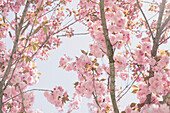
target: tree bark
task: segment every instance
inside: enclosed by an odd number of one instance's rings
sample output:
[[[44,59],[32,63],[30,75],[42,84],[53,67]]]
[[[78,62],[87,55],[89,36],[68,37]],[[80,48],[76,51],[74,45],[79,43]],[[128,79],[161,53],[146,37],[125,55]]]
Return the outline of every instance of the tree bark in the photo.
[[[3,77],[1,81],[0,82],[0,113],[4,113],[2,111],[3,101],[2,103],[3,95],[3,87],[8,76],[10,72],[13,61],[13,55],[14,55],[16,51],[18,46],[18,42],[19,40],[20,34],[24,21],[24,19],[26,15],[26,13],[28,9],[30,2],[31,1],[27,1],[22,15],[18,28],[15,30],[16,34],[16,36],[14,44],[10,58],[8,64],[7,68]]]
[[[166,0],[162,0],[161,6],[160,9],[158,18],[157,27],[156,35],[153,39],[153,44],[151,52],[151,57],[154,58],[156,57],[158,48],[159,47],[159,43],[162,32],[162,30],[163,30],[165,26],[168,22],[170,18],[168,17],[162,26],[161,25],[164,11],[166,2]],[[151,104],[151,99],[152,93],[148,94],[146,97],[148,98],[145,100],[145,104]],[[150,69],[151,73],[149,73],[149,77],[153,76],[150,74],[153,73],[151,66]]]
[[[115,62],[113,58],[114,53],[113,50],[112,45],[108,36],[108,31],[106,23],[105,15],[104,10],[104,0],[100,0],[100,12],[102,24],[104,34],[105,40],[107,47],[107,54],[109,58],[110,72],[111,81],[110,82],[110,93],[113,107],[114,111],[114,113],[119,113],[119,112],[116,100],[115,91],[115,69],[114,62]]]

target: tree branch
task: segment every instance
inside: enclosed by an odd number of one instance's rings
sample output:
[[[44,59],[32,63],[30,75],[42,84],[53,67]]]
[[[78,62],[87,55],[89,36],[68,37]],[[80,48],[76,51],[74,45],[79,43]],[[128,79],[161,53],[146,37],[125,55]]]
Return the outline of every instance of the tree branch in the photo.
[[[0,82],[0,91],[1,89],[1,92],[6,80],[10,72],[13,60],[13,53],[14,55],[18,46],[18,42],[20,35],[20,31],[21,33],[22,26],[24,22],[24,19],[26,15],[26,13],[28,9],[30,2],[31,1],[27,1],[23,12],[22,15],[19,25],[16,31],[16,36],[14,44],[11,55],[10,56],[10,57],[7,68],[3,77],[1,81]],[[2,92],[0,94],[0,113],[2,113],[2,102],[3,92]]]
[[[88,35],[90,33],[73,33],[75,34],[70,34],[71,36],[82,35]],[[62,37],[69,36],[69,34],[67,35],[68,34],[64,35],[57,35],[57,37]]]
[[[166,0],[162,0],[161,7],[159,14],[157,25],[157,34],[159,36],[158,34],[161,33],[158,31],[162,30],[160,28],[165,28],[163,26],[161,27],[161,24],[162,20],[165,7]],[[170,19],[170,15],[167,19],[168,21]],[[166,20],[165,23],[162,25],[166,24]],[[169,18],[169,19],[168,20],[168,18]]]
[[[153,34],[148,21],[145,14],[144,13],[140,5],[138,0],[137,1],[137,3],[140,10],[146,22],[149,29],[150,33],[152,37],[152,39],[154,39],[154,35]]]
[[[166,29],[167,31],[170,27],[170,25],[164,29],[163,30],[161,34],[165,32],[166,32]]]
[[[162,0],[162,1],[159,14],[157,25],[157,29],[155,39],[153,40],[153,44],[151,52],[151,57],[154,58],[155,58],[156,54],[157,56],[157,51],[159,46],[159,42],[162,31],[161,29],[165,29],[163,28],[160,29],[163,16],[163,14],[165,7],[166,0]],[[145,99],[145,104],[151,104],[151,99],[152,93],[150,93],[149,95],[148,93],[146,100]],[[153,72],[151,66],[149,71],[152,72]],[[150,72],[149,75],[150,78],[152,76]],[[149,84],[149,79],[148,82]]]
[[[93,95],[96,102],[96,103],[101,110],[101,107],[98,101],[98,100],[97,96],[98,98],[95,85],[95,80],[94,69],[93,71],[93,82],[94,92],[92,92]]]
[[[51,91],[53,90],[43,89],[32,89],[30,90],[24,91],[22,92],[23,94],[26,93],[34,91]],[[2,103],[3,104],[4,104],[10,100],[20,95],[22,95],[20,93],[16,95],[12,97],[11,97]]]
[[[21,104],[22,102],[22,108],[24,112],[22,113],[26,113],[24,102],[23,92],[22,91],[19,85],[18,86],[22,100]]]
[[[33,59],[33,58],[37,53],[45,44],[47,42],[51,35],[54,35],[58,33],[66,28],[67,28],[72,25],[79,21],[80,20],[84,18],[84,17],[77,20],[62,28],[56,32],[52,34],[49,34],[46,39],[37,50],[32,56],[31,59]],[[91,14],[87,14],[86,16],[90,15]]]
[[[170,14],[167,19],[165,21],[160,28],[160,30],[161,32],[170,20]]]
[[[160,45],[169,39],[170,39],[170,36],[164,40],[158,44]]]
[[[0,87],[2,87],[4,85],[5,81],[6,80],[8,75],[10,71],[13,60],[13,55],[15,52],[18,46],[18,42],[20,33],[23,23],[24,19],[26,15],[26,13],[28,9],[29,5],[29,1],[27,1],[25,8],[22,15],[21,21],[20,21],[18,30],[16,31],[17,33],[16,32],[16,37],[13,48],[10,58],[7,69],[6,70],[3,78],[0,83]]]
[[[32,34],[33,28],[34,28],[35,22],[36,22],[37,16],[38,15],[40,9],[43,2],[43,0],[42,0],[40,7],[38,8],[38,11],[32,26],[31,30],[28,37],[27,37],[25,45],[21,53],[20,54],[16,61],[14,64],[16,63],[15,67],[14,68],[12,72],[12,74],[9,80],[7,82],[4,88],[3,89],[2,91],[4,91],[6,89],[12,78],[13,78],[14,73],[17,66],[18,65],[20,59],[21,59],[21,56],[26,48],[26,46],[29,40],[30,37],[31,35]],[[21,32],[22,35],[23,31]],[[29,25],[29,24],[26,24]],[[28,22],[29,23],[29,22]],[[24,30],[25,31],[25,30]]]
[[[141,75],[138,75],[136,79],[132,82],[130,86],[121,97],[119,97],[117,101],[121,101],[119,100],[130,90],[132,86],[139,77]],[[120,95],[122,92],[119,94]],[[125,88],[126,88],[126,87],[125,86]],[[123,89],[123,91],[124,91],[124,90]]]
[[[168,100],[170,99],[170,92],[168,92],[163,101],[163,104],[166,104],[164,103],[168,104]]]
[[[113,50],[112,45],[108,36],[108,31],[106,23],[105,15],[104,10],[104,0],[100,0],[100,12],[102,24],[104,35],[106,43],[107,49],[107,54],[109,58],[110,68],[110,75],[111,79],[110,88],[110,93],[113,106],[114,112],[115,113],[119,113],[119,112],[116,100],[115,93],[115,70],[114,63],[113,54]]]

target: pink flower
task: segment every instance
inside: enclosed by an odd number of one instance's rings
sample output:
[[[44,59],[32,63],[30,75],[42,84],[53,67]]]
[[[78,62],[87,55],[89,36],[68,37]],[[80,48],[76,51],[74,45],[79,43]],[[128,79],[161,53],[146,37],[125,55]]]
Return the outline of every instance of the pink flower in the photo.
[[[167,106],[167,104],[158,105],[154,104],[149,104],[151,105],[145,104],[146,105],[142,108],[141,113],[169,113],[170,111],[169,106]]]
[[[140,34],[136,35],[137,38],[141,38],[142,37],[142,33],[138,33]]]
[[[100,48],[103,48],[98,45],[100,44],[94,43],[92,44],[90,44],[90,48],[91,52],[95,57],[100,58],[103,56],[103,53]]]
[[[149,60],[149,64],[153,66],[153,64],[154,66],[156,62],[155,59],[151,58]]]
[[[2,49],[6,48],[5,42],[2,40],[0,40],[0,49]]]
[[[126,67],[127,65],[127,61],[125,57],[121,56],[116,56],[116,61],[115,59],[116,63],[115,68],[119,70],[119,71],[123,71]]]
[[[166,66],[169,62],[169,57],[165,55],[165,57],[164,55],[158,63],[158,66],[161,67],[162,67]]]
[[[32,109],[27,112],[29,113],[44,113],[42,111],[38,109],[34,110],[33,111]]]
[[[167,4],[167,9],[170,9],[170,3]]]
[[[131,113],[132,109],[130,106],[127,106],[125,110],[126,113]]]
[[[126,2],[133,3],[137,2],[135,1],[137,0],[126,0]]]
[[[65,0],[68,2],[72,2],[72,0]]]
[[[126,80],[129,76],[130,75],[126,72],[121,72],[119,76],[121,76],[119,77],[123,79],[121,80]]]
[[[145,51],[151,51],[151,44],[149,43],[142,43],[142,50]]]
[[[64,98],[64,101],[69,101],[65,98],[68,98],[67,92],[64,92],[63,88],[60,86],[57,87],[53,89],[55,90],[51,92],[46,92],[48,91],[44,92],[44,95],[51,104],[53,104],[58,108],[62,108],[62,106],[66,103],[64,102],[63,101]]]
[[[150,93],[149,89],[147,84],[141,83],[139,83],[138,88],[139,86],[139,91],[137,93],[137,97],[140,101],[142,103],[145,101],[146,97],[146,95]]]

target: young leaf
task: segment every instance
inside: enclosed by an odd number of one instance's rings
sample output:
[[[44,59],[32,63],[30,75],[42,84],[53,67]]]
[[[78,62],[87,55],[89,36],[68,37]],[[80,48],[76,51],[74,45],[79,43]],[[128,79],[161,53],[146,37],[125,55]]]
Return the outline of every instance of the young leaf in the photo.
[[[26,84],[27,84],[27,81],[25,80],[22,81]]]
[[[33,45],[32,46],[33,51],[36,51],[37,50],[37,46],[35,44]]]
[[[43,27],[43,30],[46,35],[47,35],[47,27]]]
[[[30,71],[28,70],[24,70],[23,72],[24,74]]]
[[[102,79],[99,81],[105,81],[107,79]]]
[[[132,108],[133,107],[137,104],[135,103],[131,103],[130,107]]]
[[[139,89],[133,89],[132,93],[135,94],[136,94]]]
[[[74,85],[75,88],[78,86],[79,82],[75,82]]]
[[[81,50],[82,53],[86,55],[88,55],[86,54],[88,53],[83,50]]]
[[[95,66],[99,66],[99,63],[95,63]]]
[[[26,57],[25,62],[26,60],[26,64],[27,63],[31,61],[30,58]]]
[[[139,88],[135,85],[134,85],[130,87],[133,87],[131,88],[137,89]]]
[[[34,31],[32,35],[36,34],[40,29],[42,27],[40,26],[38,27],[37,27]]]

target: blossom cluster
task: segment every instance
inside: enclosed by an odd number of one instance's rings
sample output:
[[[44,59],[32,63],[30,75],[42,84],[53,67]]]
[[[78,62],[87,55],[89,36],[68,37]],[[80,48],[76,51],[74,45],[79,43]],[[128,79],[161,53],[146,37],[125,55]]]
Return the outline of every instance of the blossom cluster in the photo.
[[[66,91],[64,91],[64,90],[61,86],[57,86],[59,87],[53,88],[55,89],[51,92],[48,91],[44,92],[44,95],[50,103],[55,105],[55,107],[60,108],[62,111],[62,108],[65,103],[65,102],[69,100],[68,97],[68,95]]]
[[[63,10],[64,6],[66,7],[67,3],[69,3],[73,0],[61,0],[61,2],[57,1],[49,0],[0,0],[0,12],[1,13],[0,18],[0,80],[5,79],[4,75],[7,73],[8,67],[9,69],[9,73],[6,78],[2,88],[3,92],[3,106],[2,111],[6,113],[9,112],[16,113],[20,112],[39,113],[43,112],[39,110],[33,110],[32,108],[34,101],[34,93],[27,89],[30,87],[38,83],[40,74],[42,73],[38,73],[36,64],[34,58],[43,60],[47,59],[49,55],[48,51],[56,48],[62,43],[61,39],[57,36],[59,32],[64,30],[64,35],[68,36],[68,34],[72,33],[72,29],[68,26],[64,28],[60,23],[64,20],[69,11]],[[6,39],[11,41],[16,47],[8,49],[5,42],[3,38],[8,38]],[[63,98],[58,97],[58,103],[65,103],[66,100],[68,100],[67,94],[65,91]],[[47,99],[51,94],[46,93]],[[63,92],[59,86],[59,92]],[[57,104],[55,105],[61,108],[61,105]],[[50,10],[54,11],[52,14]],[[23,23],[21,22],[23,18]],[[11,60],[11,64],[9,63]]]

